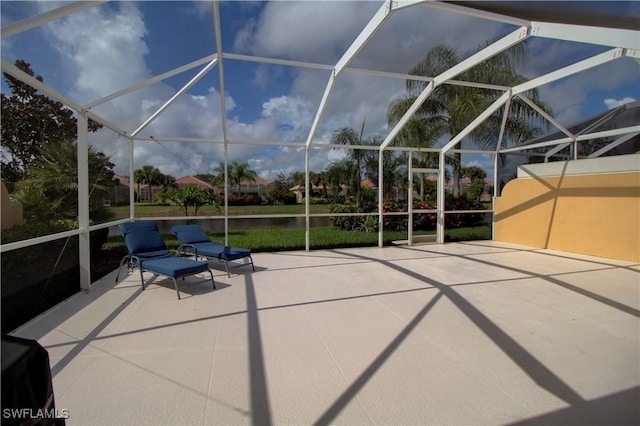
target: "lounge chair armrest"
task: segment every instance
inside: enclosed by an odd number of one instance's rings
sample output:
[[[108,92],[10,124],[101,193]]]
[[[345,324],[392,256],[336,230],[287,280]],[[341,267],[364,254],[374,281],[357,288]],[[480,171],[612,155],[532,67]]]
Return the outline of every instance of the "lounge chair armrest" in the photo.
[[[176,251],[176,255],[179,256],[183,256],[186,254],[192,254],[196,256],[197,257],[198,256],[196,247],[192,244],[181,244]]]

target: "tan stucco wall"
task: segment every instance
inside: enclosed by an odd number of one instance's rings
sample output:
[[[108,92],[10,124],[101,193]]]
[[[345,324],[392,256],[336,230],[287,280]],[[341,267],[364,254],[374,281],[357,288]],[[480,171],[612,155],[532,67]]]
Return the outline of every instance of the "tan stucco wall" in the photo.
[[[22,205],[11,203],[9,193],[4,183],[1,182],[0,196],[1,194],[0,203],[1,220],[0,225],[0,229],[7,229],[17,225],[22,225],[23,215]]]
[[[521,177],[511,181],[505,187],[501,197],[496,199],[494,240],[630,261],[640,262],[640,171],[622,172],[588,173],[582,172],[574,175],[534,176]]]

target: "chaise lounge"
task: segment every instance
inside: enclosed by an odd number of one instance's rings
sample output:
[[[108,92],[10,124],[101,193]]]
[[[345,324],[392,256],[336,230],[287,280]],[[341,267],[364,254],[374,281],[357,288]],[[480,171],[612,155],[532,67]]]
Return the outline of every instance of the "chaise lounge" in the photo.
[[[248,259],[252,267],[253,271],[255,271],[250,249],[226,246],[219,242],[211,241],[210,239],[198,225],[177,225],[170,230],[180,241],[181,245],[178,249],[178,252],[184,254],[190,254],[195,256],[196,260],[200,257],[204,257],[210,259],[217,259],[225,264],[228,277],[230,277],[229,262],[241,259]]]
[[[214,290],[216,288],[212,272],[209,267],[207,262],[171,255],[160,233],[156,221],[143,221],[139,222],[130,222],[121,224],[120,228],[129,253],[122,260],[116,278],[118,282],[121,267],[126,263],[130,269],[139,268],[141,281],[143,291],[145,287],[143,272],[148,271],[156,275],[167,276],[173,280],[178,299],[180,299],[180,294],[177,283],[177,278],[209,271]]]

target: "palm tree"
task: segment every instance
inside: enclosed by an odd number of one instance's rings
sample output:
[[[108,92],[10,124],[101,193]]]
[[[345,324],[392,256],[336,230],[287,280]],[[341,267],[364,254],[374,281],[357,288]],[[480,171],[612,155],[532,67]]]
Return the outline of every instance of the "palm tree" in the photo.
[[[45,222],[53,219],[66,218],[73,219],[77,217],[78,184],[77,147],[76,141],[49,142],[41,148],[39,154],[25,171],[27,178],[19,182],[14,197],[24,205],[26,219]],[[89,197],[90,217],[95,220],[101,219],[105,212],[103,206],[103,199],[109,195],[113,186],[113,164],[108,157],[89,146],[88,151],[89,181],[91,185]]]
[[[225,173],[225,167],[223,162],[220,162],[219,165],[213,168],[214,176],[210,183],[214,186],[218,186],[219,187],[224,188],[225,184],[224,171]]]
[[[250,182],[255,182],[257,174],[255,171],[249,169],[248,163],[239,163],[234,161],[230,166],[228,171],[229,179],[230,180],[237,184],[238,190],[238,194],[242,193],[241,192],[241,182],[245,181]]]
[[[145,165],[140,169],[134,171],[134,179],[138,186],[138,191],[140,195],[140,183],[147,184],[149,189],[149,201],[153,202],[154,199],[153,194],[153,186],[163,183],[162,177],[163,175],[160,170],[153,166],[149,165]]]
[[[432,146],[444,136],[453,137],[458,134],[474,119],[498,98],[503,92],[466,86],[445,84],[437,87],[407,124],[399,136],[400,143],[416,143],[420,146]],[[522,43],[481,63],[459,75],[459,80],[507,86],[513,86],[527,80],[515,72],[515,62],[523,58],[525,47]],[[538,126],[545,122],[542,116],[518,98],[514,98],[509,109],[505,135],[505,146],[538,136],[543,130]],[[440,45],[431,49],[419,63],[411,70],[410,74],[435,77],[460,62],[461,58],[455,50],[446,46]],[[502,121],[502,111],[497,111],[470,134],[469,138],[479,145],[488,148],[495,148]],[[427,85],[425,81],[407,80],[406,85],[407,97],[392,102],[388,111],[388,120],[391,125],[396,124]],[[453,166],[454,196],[460,196],[460,152],[454,155]],[[527,91],[525,95],[544,110],[550,113],[550,109],[539,99],[538,93],[536,89]]]
[[[346,148],[348,160],[352,163],[350,181],[350,186],[355,194],[356,205],[360,206],[361,196],[361,183],[363,170],[363,166],[371,156],[371,151],[360,149],[352,149]],[[353,128],[342,128],[335,131],[332,136],[331,143],[336,144],[350,146],[380,144],[375,138],[363,139],[365,121],[363,120],[361,130],[359,134]]]

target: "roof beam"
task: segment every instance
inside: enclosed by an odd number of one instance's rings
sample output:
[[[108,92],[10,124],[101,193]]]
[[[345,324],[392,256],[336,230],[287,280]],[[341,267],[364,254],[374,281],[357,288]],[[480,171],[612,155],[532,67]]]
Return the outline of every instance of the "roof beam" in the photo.
[[[101,0],[97,1],[78,1],[44,13],[24,19],[20,21],[4,26],[0,29],[0,38],[3,39],[28,30],[32,29],[50,22],[92,7],[94,7],[106,2],[108,0]]]
[[[530,25],[530,21],[513,17],[466,7],[454,4],[431,0],[421,4],[424,6],[457,14],[471,16],[494,21],[510,24],[521,27]]]
[[[337,62],[329,79],[319,106],[307,138],[306,145],[307,147],[311,146],[312,141],[317,131],[318,126],[326,108],[327,103],[334,86],[336,80],[338,76],[348,65],[359,52],[387,20],[392,12],[390,5],[392,0],[389,0],[389,3],[385,2],[376,13],[342,56]]]
[[[594,152],[587,157],[589,158],[594,158],[598,157],[612,149],[626,142],[636,136],[640,135],[640,131],[635,133],[631,133],[624,136],[616,140],[597,151]]]
[[[216,55],[211,55],[195,61],[146,80],[137,84],[124,89],[102,98],[85,105],[85,108],[90,109],[96,106],[110,101],[114,99],[132,92],[143,88],[183,72],[212,61],[216,59]]]
[[[614,136],[623,135],[630,133],[636,133],[640,132],[640,125],[632,126],[593,133],[576,136],[575,141],[581,141]],[[501,153],[509,153],[531,149],[555,145],[573,141],[573,139],[569,137],[527,145],[523,145],[502,150]]]
[[[155,112],[141,125],[137,129],[131,133],[131,136],[134,137],[138,134],[152,122],[156,119],[158,115],[168,108],[173,102],[183,94],[205,75],[209,71],[215,66],[218,61],[217,58],[213,60],[199,72],[182,88],[177,92]]]
[[[640,41],[639,32],[631,30],[577,25],[540,22],[532,22],[532,36],[556,39],[576,42],[632,49],[636,50],[640,49]]]
[[[622,57],[624,52],[622,48],[616,48],[608,51],[549,73],[514,87],[513,92],[514,94],[518,94],[566,77],[577,73],[611,61],[616,59]]]
[[[511,95],[508,91],[501,96],[497,100],[470,123],[457,135],[452,139],[442,148],[442,152],[445,153],[451,149],[456,145],[496,111],[506,103],[510,99]]]
[[[442,73],[434,78],[417,98],[407,111],[390,132],[380,146],[381,151],[387,148],[411,117],[420,107],[437,86],[443,84],[458,75],[491,57],[496,55],[527,38],[529,34],[528,28],[523,27],[511,33],[462,61],[455,66]]]

